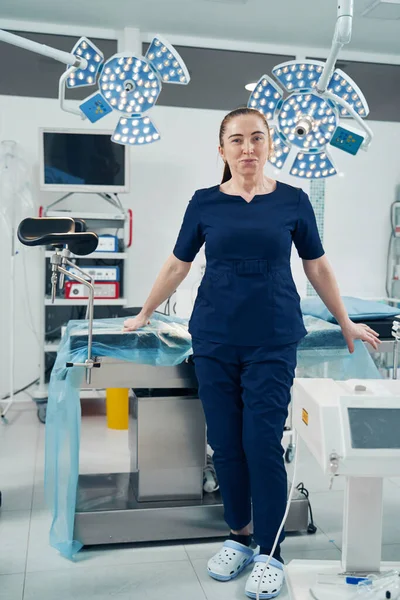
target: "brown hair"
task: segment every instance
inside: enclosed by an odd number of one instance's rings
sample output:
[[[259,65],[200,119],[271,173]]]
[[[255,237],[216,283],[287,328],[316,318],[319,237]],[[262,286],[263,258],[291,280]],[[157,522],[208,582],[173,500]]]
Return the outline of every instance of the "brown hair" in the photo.
[[[272,142],[270,129],[267,121],[263,113],[256,109],[246,107],[242,107],[234,110],[227,114],[224,118],[222,122],[220,127],[219,138],[219,143],[222,148],[223,146],[223,136],[226,130],[227,123],[232,119],[239,116],[245,115],[249,115],[254,114],[260,117],[263,121],[267,129],[268,135],[269,144],[270,152],[272,151]],[[230,168],[227,162],[225,162],[225,166],[221,183],[222,184],[229,180],[232,176]]]

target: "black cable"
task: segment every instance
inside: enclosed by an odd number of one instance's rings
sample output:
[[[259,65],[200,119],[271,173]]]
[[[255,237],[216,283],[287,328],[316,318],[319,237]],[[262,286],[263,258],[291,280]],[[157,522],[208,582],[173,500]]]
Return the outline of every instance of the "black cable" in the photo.
[[[117,208],[112,201],[113,201],[113,199],[111,195],[107,193],[104,193],[104,194],[111,202],[115,208]],[[118,232],[120,231],[121,227],[117,227],[115,231],[115,232],[114,236],[117,237],[118,241],[118,242],[122,240],[118,237]],[[114,193],[114,195],[120,203],[121,204],[122,204],[117,193]]]
[[[114,253],[110,252],[110,258],[104,259],[97,258],[93,258],[90,260],[95,260],[98,264],[94,265],[92,265],[94,269],[99,264],[102,266],[113,267],[120,267],[123,265],[124,261],[121,259],[114,259],[112,255]],[[110,265],[108,261],[113,259],[115,264]]]
[[[57,332],[58,331],[62,329],[63,325],[61,325],[49,331],[46,331],[45,334],[47,336]]]
[[[49,337],[48,336],[61,330],[63,326],[67,325],[70,320],[74,320],[74,312],[80,308],[76,305],[72,305],[74,306],[70,306],[71,310],[69,318],[60,325],[51,330],[45,331],[45,337]]]
[[[33,385],[39,382],[39,378],[37,378],[22,388],[18,390],[14,391],[14,396],[26,390]],[[0,402],[6,400],[10,398],[10,394],[9,393],[4,396],[0,398]],[[47,375],[49,371],[51,371],[54,365],[54,363],[52,366],[47,368],[45,371],[45,375]]]
[[[39,381],[39,378],[36,379],[28,384],[22,388],[21,388],[18,390],[14,391],[14,396],[21,392],[25,391],[27,389]],[[10,398],[10,394],[4,395],[6,396],[1,397],[1,401],[6,400],[9,398]]]
[[[163,314],[167,316],[171,316],[171,300],[176,293],[176,289],[167,300],[166,303]],[[173,306],[173,311],[175,315],[176,313],[176,309],[175,311],[176,305],[176,301]]]
[[[300,482],[296,487],[296,488],[306,499],[307,500],[310,517],[310,523],[308,527],[308,533],[314,533],[318,530],[317,529],[314,523],[313,514],[311,505],[309,497],[309,493],[302,482]]]
[[[37,378],[22,388],[21,388],[18,390],[14,391],[14,396],[26,390],[33,385],[39,382],[39,378]],[[0,399],[2,401],[6,400],[10,398],[10,394],[8,393]],[[45,372],[46,375],[51,368],[52,370],[52,366],[49,370],[49,367]]]
[[[171,300],[174,295],[176,292],[175,290],[171,295],[165,302],[164,309],[159,311],[153,311],[159,314],[161,314],[165,316],[171,316]],[[175,310],[176,302],[174,305],[174,313],[176,314]]]

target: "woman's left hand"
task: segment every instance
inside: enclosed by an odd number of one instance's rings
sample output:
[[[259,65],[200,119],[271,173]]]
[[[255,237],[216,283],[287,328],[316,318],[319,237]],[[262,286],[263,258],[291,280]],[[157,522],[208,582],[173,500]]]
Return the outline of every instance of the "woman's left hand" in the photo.
[[[380,335],[375,331],[365,324],[361,323],[355,323],[349,320],[345,325],[341,326],[342,332],[348,347],[350,353],[354,353],[354,340],[359,339],[370,344],[375,350],[378,350],[379,344],[382,342],[378,339]]]

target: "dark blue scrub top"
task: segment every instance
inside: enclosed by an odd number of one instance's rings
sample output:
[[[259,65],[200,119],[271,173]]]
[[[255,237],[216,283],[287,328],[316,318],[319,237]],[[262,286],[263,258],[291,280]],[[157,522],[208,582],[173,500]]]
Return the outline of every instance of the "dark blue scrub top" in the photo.
[[[324,253],[316,223],[315,215],[307,194],[302,190],[277,181],[277,188],[269,194],[256,195],[249,204],[240,196],[230,195],[220,191],[219,185],[196,191],[188,205],[173,253],[178,259],[191,263],[205,242],[206,270],[200,286],[189,325],[189,331],[193,337],[215,342],[244,346],[278,346],[298,342],[307,333],[303,323],[299,296],[291,274],[290,260],[292,241],[296,247],[300,258],[310,260],[320,258]]]

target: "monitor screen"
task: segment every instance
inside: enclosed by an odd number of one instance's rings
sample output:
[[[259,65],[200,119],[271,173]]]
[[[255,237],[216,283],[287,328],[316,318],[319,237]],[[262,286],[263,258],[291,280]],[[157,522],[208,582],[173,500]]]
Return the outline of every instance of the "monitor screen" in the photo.
[[[396,408],[348,408],[349,419],[352,447],[356,449],[400,449],[400,409]]]
[[[48,131],[42,130],[42,165],[41,182],[43,189],[54,190],[114,192],[120,191],[127,191],[128,184],[126,174],[126,150],[125,146],[112,142],[109,132],[98,132]]]

